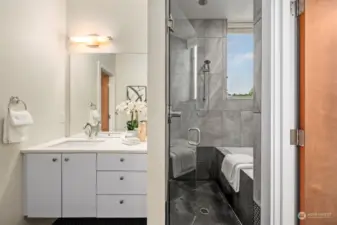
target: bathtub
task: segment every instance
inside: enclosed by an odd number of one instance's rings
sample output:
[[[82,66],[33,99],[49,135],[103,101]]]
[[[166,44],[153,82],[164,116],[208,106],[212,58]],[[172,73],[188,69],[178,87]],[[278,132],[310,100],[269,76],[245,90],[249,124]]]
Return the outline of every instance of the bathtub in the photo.
[[[253,157],[253,148],[251,147],[218,147],[217,149],[225,155],[228,154],[245,154],[249,155]]]

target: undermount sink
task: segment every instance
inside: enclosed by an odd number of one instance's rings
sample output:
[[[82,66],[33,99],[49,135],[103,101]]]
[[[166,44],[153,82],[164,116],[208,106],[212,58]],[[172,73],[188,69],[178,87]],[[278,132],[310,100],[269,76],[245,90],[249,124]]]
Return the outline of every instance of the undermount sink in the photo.
[[[49,146],[50,147],[59,147],[63,148],[72,147],[72,148],[77,147],[91,147],[95,146],[104,142],[104,140],[68,140],[63,142]]]

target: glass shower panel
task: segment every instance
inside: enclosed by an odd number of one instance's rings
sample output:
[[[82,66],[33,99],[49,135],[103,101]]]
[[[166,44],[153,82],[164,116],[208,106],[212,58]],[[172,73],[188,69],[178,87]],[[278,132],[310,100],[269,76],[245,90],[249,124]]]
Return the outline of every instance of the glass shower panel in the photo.
[[[197,119],[196,103],[198,96],[197,46],[196,35],[193,27],[185,16],[183,11],[179,7],[177,0],[170,0],[170,13],[174,25],[169,36],[169,48],[167,51],[169,55],[169,73],[167,74],[169,82],[169,131],[169,147],[169,200],[168,217],[169,225],[193,225],[196,218],[196,197],[195,193],[196,187],[196,165],[197,157],[196,153],[198,144],[200,140],[200,131],[196,125]]]

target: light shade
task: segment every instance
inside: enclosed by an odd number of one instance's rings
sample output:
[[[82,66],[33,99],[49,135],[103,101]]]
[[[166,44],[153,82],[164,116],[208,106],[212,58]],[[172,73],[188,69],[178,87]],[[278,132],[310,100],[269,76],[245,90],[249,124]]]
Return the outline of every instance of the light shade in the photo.
[[[110,36],[100,36],[96,34],[89,34],[91,35],[84,36],[70,37],[70,41],[73,43],[85,44],[86,46],[91,47],[98,47],[101,45],[108,44],[112,41],[112,37]]]

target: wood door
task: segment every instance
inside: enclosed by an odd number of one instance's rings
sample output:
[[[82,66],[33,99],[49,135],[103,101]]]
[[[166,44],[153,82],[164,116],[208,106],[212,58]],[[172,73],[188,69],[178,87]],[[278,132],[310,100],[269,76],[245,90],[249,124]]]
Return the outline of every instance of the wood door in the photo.
[[[304,212],[301,216],[300,225],[328,225],[337,224],[337,115],[337,8],[337,0],[305,0],[305,13],[300,16],[300,126],[305,132],[305,146],[300,149],[300,211]]]
[[[102,121],[101,127],[102,131],[109,131],[109,117],[110,119],[109,110],[109,75],[105,74],[102,70],[101,81],[101,123]]]
[[[79,217],[96,217],[96,154],[63,154],[62,157],[62,217],[74,218]]]
[[[28,218],[57,218],[61,217],[61,158],[61,154],[27,154],[24,156],[25,168],[25,176],[26,210],[26,214]]]

